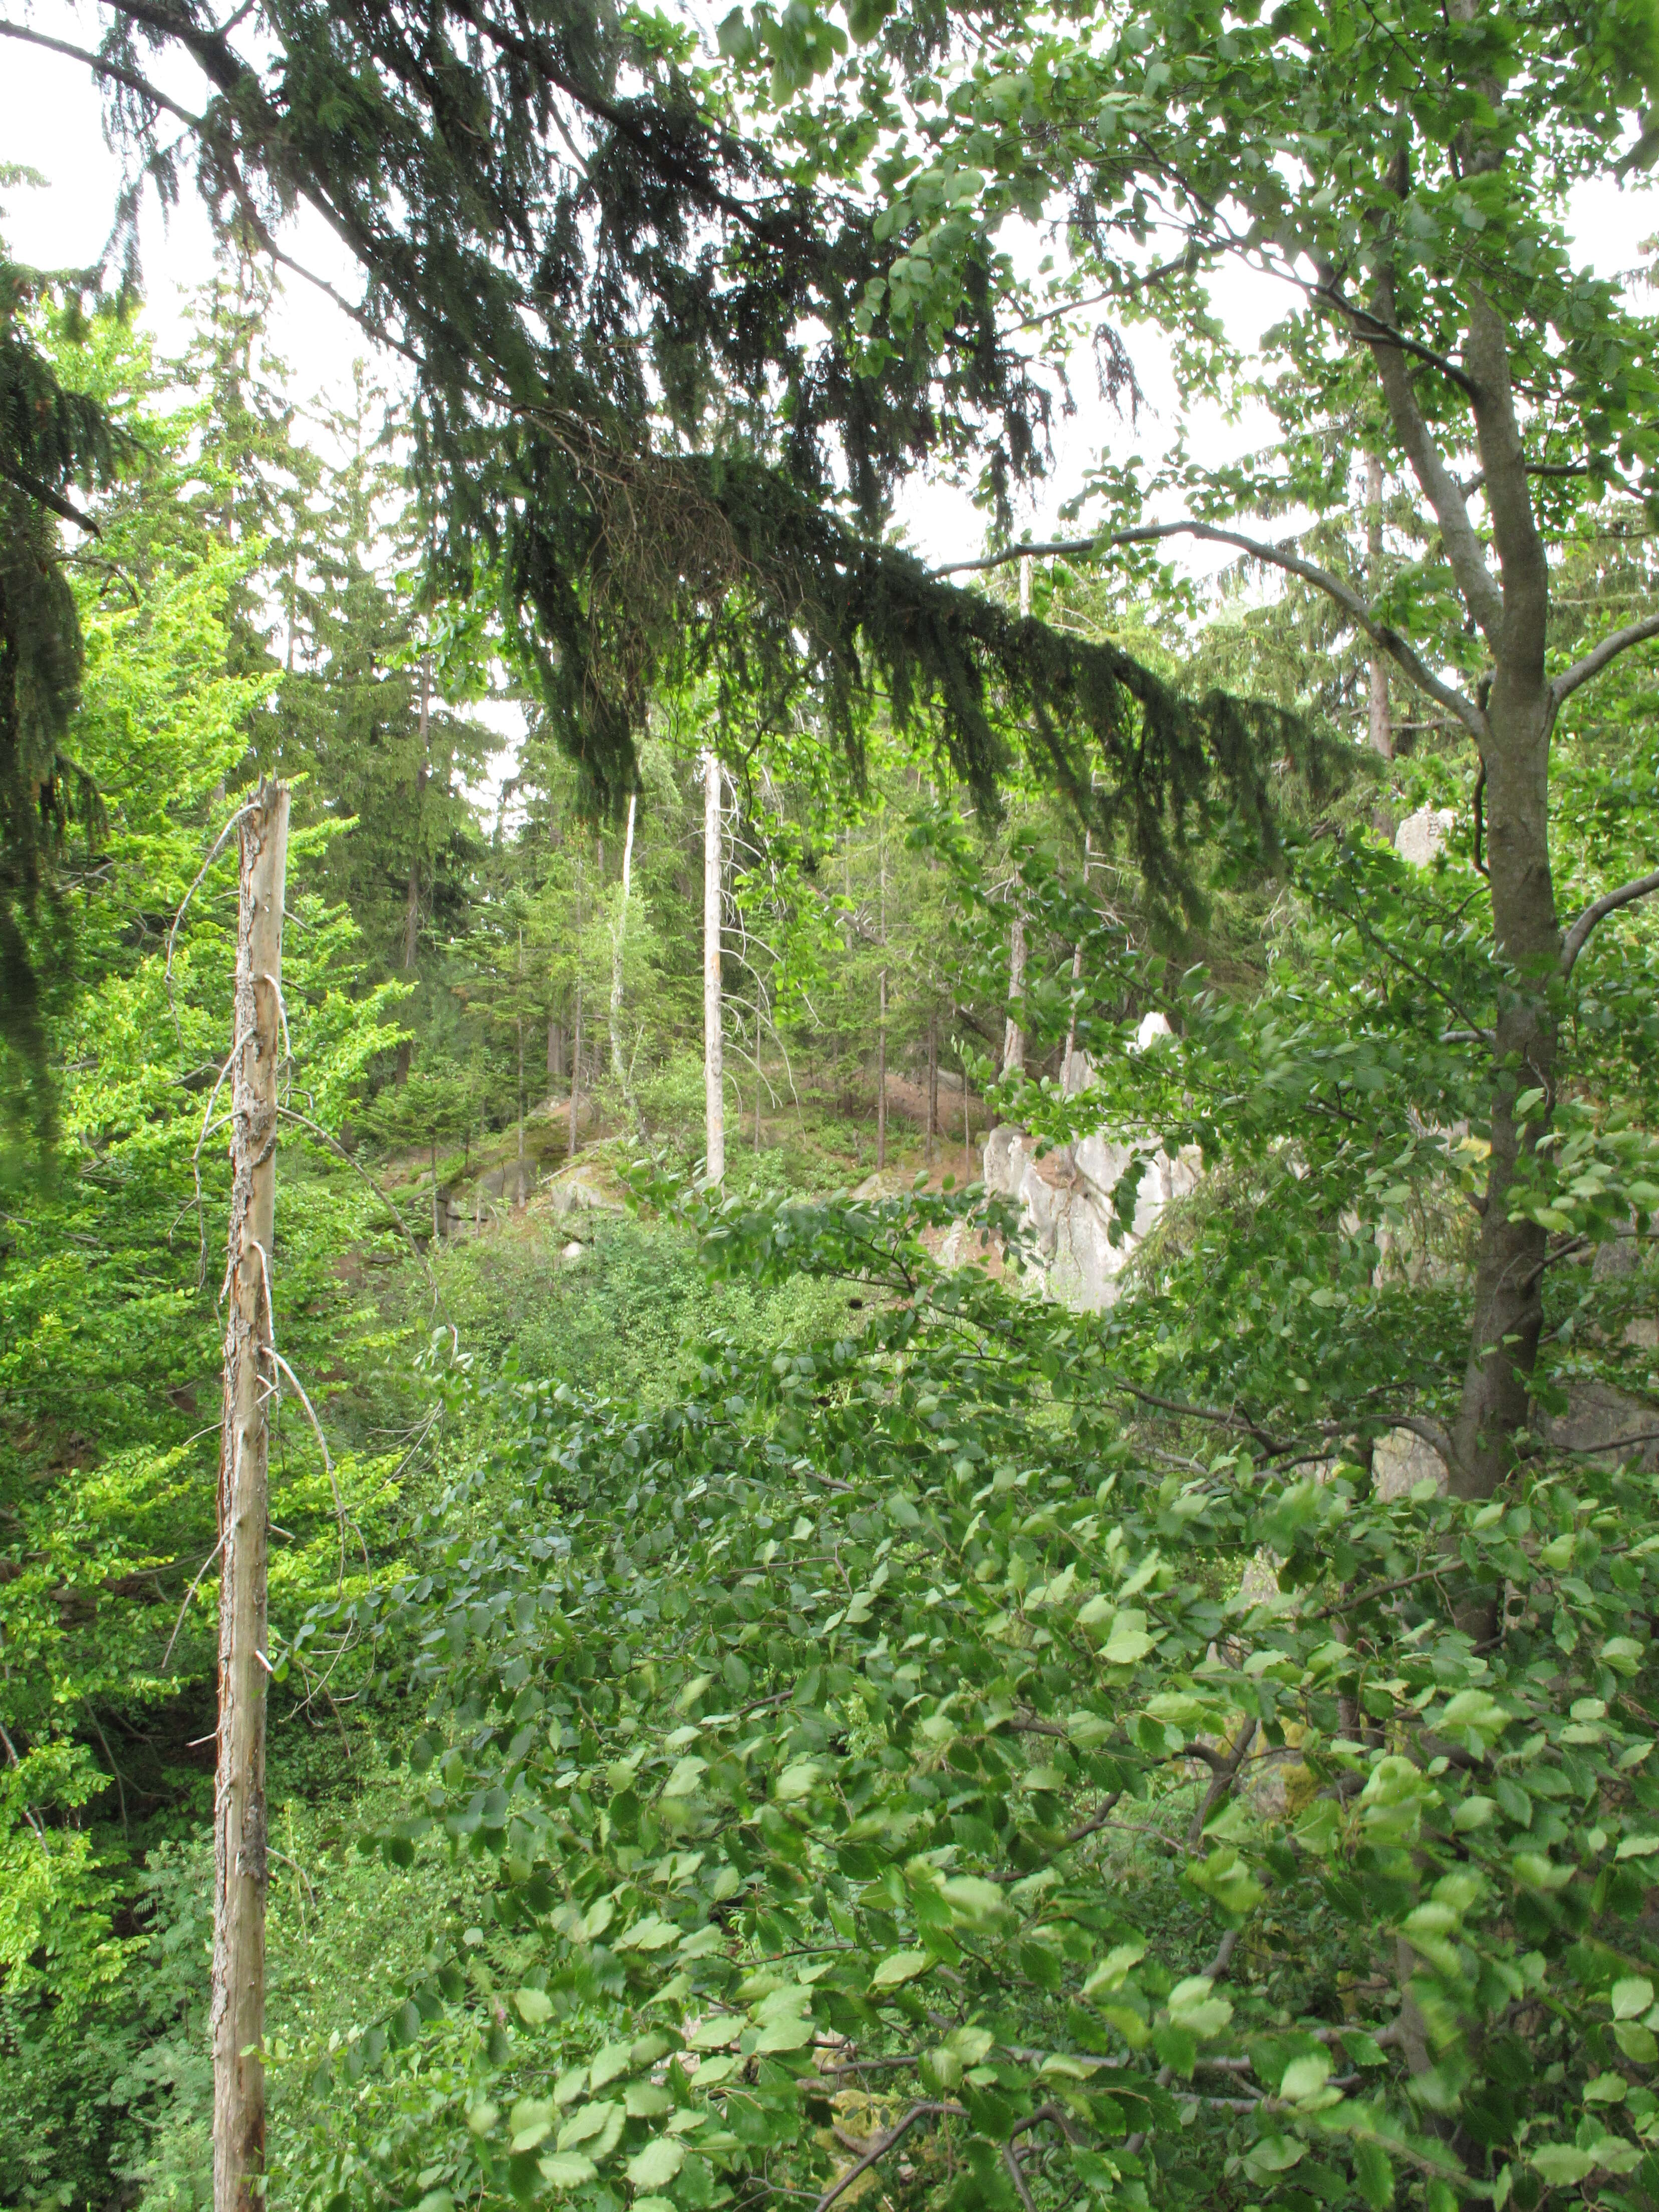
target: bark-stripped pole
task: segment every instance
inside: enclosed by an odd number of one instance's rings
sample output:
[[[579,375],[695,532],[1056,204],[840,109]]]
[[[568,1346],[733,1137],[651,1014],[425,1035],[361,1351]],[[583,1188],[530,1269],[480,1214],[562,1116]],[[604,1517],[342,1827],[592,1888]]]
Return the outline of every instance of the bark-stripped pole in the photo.
[[[636,794],[629,792],[623,855],[619,908],[612,938],[612,957],[609,1014],[610,1043],[613,1077],[620,1091],[626,1097],[628,1084],[622,1042],[622,1018],[624,997],[624,950],[631,883],[631,863],[635,825]]]
[[[878,979],[878,1064],[877,1085],[877,1138],[876,1164],[878,1170],[885,1166],[887,1127],[887,1055],[888,973],[884,966]]]
[[[419,663],[418,764],[416,777],[413,835],[414,845],[410,864],[405,906],[403,970],[410,975],[416,969],[419,932],[421,831],[424,793],[429,776],[430,655],[423,653]],[[407,1038],[398,1046],[394,1079],[399,1085],[406,1084],[410,1060],[410,1041]]]
[[[1010,997],[1012,1005],[1018,1006],[1024,1000],[1026,967],[1026,940],[1023,905],[1017,904],[1010,928]],[[1006,1022],[1001,1069],[1003,1076],[1023,1071],[1024,1061],[1024,1038],[1022,1026],[1011,1012]],[[1023,884],[1017,884],[1017,897],[1023,897]]]
[[[887,1060],[888,969],[884,963],[878,978],[877,1148],[876,1164],[878,1171],[884,1169],[886,1158],[887,1119]],[[884,818],[878,824],[879,908],[879,931],[882,947],[885,951],[885,857]]]
[[[518,930],[517,975],[519,996],[516,1027],[518,1084],[517,1102],[517,1192],[519,1203],[523,1204],[527,1197],[526,1168],[526,1095],[523,997],[525,973],[524,932],[521,923]]]
[[[713,748],[705,750],[702,760],[705,801],[703,953],[706,1133],[706,1174],[709,1186],[722,1184],[725,1164],[723,1084],[721,933],[722,915],[722,869],[721,767]]]
[[[934,1152],[938,1119],[938,1037],[936,1009],[930,1009],[928,1018],[927,1043],[926,1147],[926,1164],[930,1171],[934,1164]]]
[[[233,1030],[231,1153],[233,1176],[225,1297],[227,1311],[218,1512],[222,1551],[215,1835],[216,1899],[210,2010],[214,2076],[214,2212],[253,2212],[262,2204],[265,2131],[263,2067],[267,1851],[265,1774],[269,1404],[277,1385],[270,1304],[280,1053],[284,1028],[281,994],[281,952],[289,797],[287,786],[262,779],[241,831],[240,909]]]
[[[570,1121],[568,1158],[574,1158],[578,1149],[580,1107],[580,1084],[582,1040],[582,980],[580,963],[582,923],[582,859],[579,849],[575,864],[575,935],[578,963],[574,989],[574,1028],[569,1106]]]
[[[1368,454],[1366,464],[1367,544],[1366,592],[1374,605],[1377,601],[1382,580],[1382,469],[1380,457]],[[1372,750],[1386,760],[1394,758],[1394,734],[1390,708],[1387,661],[1380,652],[1374,649],[1369,658],[1369,740]]]

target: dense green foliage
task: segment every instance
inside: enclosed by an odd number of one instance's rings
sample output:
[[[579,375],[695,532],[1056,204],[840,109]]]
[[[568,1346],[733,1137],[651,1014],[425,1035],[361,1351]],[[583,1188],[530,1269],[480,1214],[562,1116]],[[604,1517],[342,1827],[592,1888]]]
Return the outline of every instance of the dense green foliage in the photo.
[[[881,2198],[891,2209],[1659,2207],[1657,1778],[1659,965],[1654,888],[1653,319],[1639,289],[1583,276],[1563,228],[1571,185],[1644,163],[1659,53],[1646,4],[1051,11],[751,6],[722,26],[718,64],[678,19],[536,5],[112,5],[95,67],[116,132],[166,193],[186,147],[226,239],[180,362],[71,283],[0,268],[0,1056],[9,1146],[0,1232],[0,2202],[161,2212],[205,2201],[223,1119],[236,819],[256,776],[293,779],[272,1317],[286,1371],[272,1395],[268,2203],[318,2212],[743,2212]],[[1085,316],[1159,331],[1188,399],[1266,402],[1272,436],[1248,466],[1099,463],[1074,538],[1012,567],[1012,495],[1038,475]],[[410,374],[392,393],[366,368],[317,421],[269,344],[270,230],[308,199],[361,262],[360,323]],[[903,477],[924,463],[978,482],[992,539],[971,584],[927,572],[890,530]],[[704,763],[718,768],[727,1175],[703,1182]],[[1245,362],[1208,297],[1224,257],[1280,289],[1290,312]],[[1061,1235],[1129,1258],[1089,1311],[1056,1297]],[[1212,593],[1161,565],[1164,539],[1195,526],[1243,557]],[[1018,229],[1060,208],[1065,234],[1030,277]],[[1103,389],[1135,398],[1122,337],[1100,327]],[[184,54],[208,84],[199,113],[160,87]]]

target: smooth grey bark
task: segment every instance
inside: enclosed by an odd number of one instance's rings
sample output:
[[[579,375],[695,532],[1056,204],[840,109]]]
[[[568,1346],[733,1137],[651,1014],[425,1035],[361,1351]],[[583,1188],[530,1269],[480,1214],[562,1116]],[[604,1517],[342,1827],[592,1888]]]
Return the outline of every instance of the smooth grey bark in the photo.
[[[1371,749],[1385,760],[1394,758],[1395,741],[1389,697],[1388,662],[1382,653],[1373,644],[1368,660],[1369,681],[1368,738]],[[1382,470],[1380,456],[1367,454],[1366,469],[1367,587],[1374,599],[1382,577]]]
[[[926,1164],[930,1170],[934,1164],[935,1142],[938,1123],[938,1048],[937,1010],[930,1008],[928,1018],[927,1078]]]
[[[429,750],[430,656],[423,654],[419,663],[419,760],[416,776],[413,842],[406,890],[402,971],[410,975],[415,972],[417,961],[421,880],[420,869],[421,831],[425,790],[429,778]],[[399,1085],[406,1083],[410,1060],[410,1042],[406,1038],[398,1047],[393,1079]]]
[[[1547,1232],[1533,1220],[1510,1220],[1510,1194],[1547,1125],[1547,1116],[1518,1122],[1514,1105],[1523,1089],[1541,1088],[1553,1106],[1560,1012],[1552,1001],[1563,955],[1547,842],[1549,748],[1559,700],[1546,674],[1545,642],[1549,611],[1548,566],[1531,501],[1511,385],[1507,332],[1489,301],[1474,293],[1463,357],[1498,575],[1492,574],[1461,491],[1437,448],[1398,348],[1373,343],[1371,351],[1390,416],[1437,520],[1458,588],[1492,654],[1492,676],[1474,708],[1474,734],[1486,774],[1486,823],[1494,942],[1503,973],[1492,1045],[1493,1085],[1487,1182],[1481,1210],[1468,1356],[1458,1409],[1451,1427],[1451,1490],[1462,1498],[1490,1498],[1509,1473],[1511,1438],[1528,1420],[1531,1379],[1541,1329]],[[1392,323],[1394,295],[1386,270],[1376,288],[1379,309]]]
[[[706,1174],[708,1184],[717,1187],[723,1183],[725,1167],[723,1044],[723,1008],[721,951],[723,842],[720,763],[712,747],[703,754],[704,811],[704,879],[703,944]]]
[[[887,1080],[888,973],[884,963],[878,975],[877,1102],[877,1142],[876,1165],[878,1172],[885,1167],[888,1119]],[[884,832],[884,818],[878,822],[878,927],[881,946],[885,951],[885,903],[886,884]]]
[[[580,1097],[583,995],[580,965],[582,923],[582,863],[579,850],[575,867],[575,915],[578,967],[574,989],[569,1108],[569,1128],[568,1158],[574,1158],[578,1149]]]
[[[609,1040],[613,1078],[625,1097],[628,1090],[627,1072],[622,1044],[621,1028],[624,990],[623,965],[626,933],[631,884],[631,864],[635,825],[636,794],[629,793],[623,846],[617,920],[612,931],[612,957],[609,1007]]]
[[[228,1231],[222,1433],[217,1501],[221,1557],[217,1753],[214,1803],[215,1903],[210,2021],[214,2081],[213,2152],[215,2212],[253,2212],[263,2201],[265,2125],[263,2065],[267,1844],[265,1742],[269,1446],[268,1405],[278,1385],[271,1300],[282,1009],[281,959],[289,799],[287,786],[262,779],[241,826],[239,921],[233,1019],[231,1137],[232,1188]]]
[[[1026,945],[1024,908],[1016,907],[1010,929],[1010,1003],[1018,1005],[1024,997],[1026,965]],[[1006,1021],[1001,1069],[1003,1076],[1024,1069],[1024,1038],[1022,1026],[1010,1015]]]
[[[521,1204],[526,1197],[526,1074],[523,994],[525,975],[524,933],[521,925],[518,932],[517,973],[519,989],[519,1006],[515,1020],[517,1058],[517,1191]]]
[[[887,1061],[888,974],[884,967],[880,972],[878,981],[877,1097],[877,1140],[876,1165],[878,1171],[884,1167],[886,1158],[887,1127]]]

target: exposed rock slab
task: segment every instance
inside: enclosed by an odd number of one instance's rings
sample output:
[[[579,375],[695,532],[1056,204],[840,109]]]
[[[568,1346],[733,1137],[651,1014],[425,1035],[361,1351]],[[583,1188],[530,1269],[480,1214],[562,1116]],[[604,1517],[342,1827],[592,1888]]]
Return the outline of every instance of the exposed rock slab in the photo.
[[[1159,1149],[1147,1158],[1136,1146],[1096,1133],[1039,1155],[1036,1139],[1006,1124],[992,1131],[984,1149],[984,1179],[988,1191],[1018,1202],[1023,1228],[1045,1293],[1080,1310],[1100,1310],[1116,1302],[1124,1273],[1168,1205],[1194,1189],[1203,1171],[1197,1148],[1188,1147],[1172,1158]],[[1139,1158],[1133,1221],[1126,1227],[1117,1222],[1113,1194]]]

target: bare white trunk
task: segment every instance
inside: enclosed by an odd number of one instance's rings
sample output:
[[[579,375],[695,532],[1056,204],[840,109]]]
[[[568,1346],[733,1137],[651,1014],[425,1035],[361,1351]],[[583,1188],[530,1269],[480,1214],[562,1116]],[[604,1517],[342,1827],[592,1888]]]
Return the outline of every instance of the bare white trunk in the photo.
[[[231,1148],[233,1177],[225,1299],[227,1311],[218,1510],[221,1560],[217,1754],[215,1803],[215,1911],[210,2018],[214,2071],[214,2212],[255,2212],[263,2203],[265,2127],[263,2068],[267,1838],[265,1779],[269,1402],[277,1382],[270,1304],[282,1011],[281,957],[289,796],[287,786],[262,780],[241,832],[240,911],[233,1023]]]
[[[876,1165],[878,1171],[885,1167],[887,1132],[887,1057],[888,971],[884,965],[879,973],[878,989]],[[885,901],[886,890],[884,817],[878,822],[879,908],[878,920],[880,943],[885,951]]]
[[[1369,659],[1369,740],[1372,749],[1385,759],[1393,759],[1395,750],[1387,662],[1381,653],[1373,652]],[[1374,598],[1380,581],[1382,549],[1382,472],[1380,457],[1369,455],[1366,466],[1368,593]]]
[[[926,1165],[931,1170],[934,1164],[934,1152],[938,1119],[938,1037],[936,1009],[930,1009],[928,1018],[927,1043],[926,1144]]]
[[[570,1121],[568,1157],[574,1158],[578,1148],[580,1113],[582,1040],[582,982],[579,965],[574,988],[574,1022],[570,1092]],[[578,852],[575,873],[575,930],[579,963],[583,923],[581,860]]]
[[[714,1187],[723,1183],[725,1160],[723,1078],[721,946],[723,833],[721,814],[721,768],[712,748],[703,755],[705,814],[703,962],[707,1180]]]
[[[876,1164],[878,1170],[885,1166],[887,1129],[887,1018],[888,979],[887,971],[884,968],[880,973],[878,981],[878,1061],[877,1083],[877,1136]]]
[[[1011,927],[1010,945],[1010,997],[1012,1004],[1018,1004],[1024,994],[1026,965],[1026,946],[1024,910],[1017,907]],[[1004,1076],[1024,1069],[1024,1037],[1020,1024],[1010,1015],[1006,1023],[1001,1071]]]
[[[626,1095],[627,1074],[622,1043],[621,1019],[623,1004],[623,958],[631,883],[631,859],[635,836],[636,796],[630,792],[628,803],[617,918],[612,932],[612,956],[609,1014],[610,1046],[613,1076],[619,1088]]]

